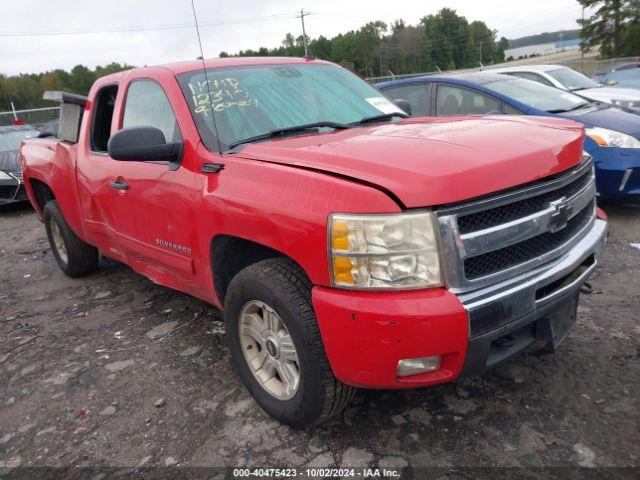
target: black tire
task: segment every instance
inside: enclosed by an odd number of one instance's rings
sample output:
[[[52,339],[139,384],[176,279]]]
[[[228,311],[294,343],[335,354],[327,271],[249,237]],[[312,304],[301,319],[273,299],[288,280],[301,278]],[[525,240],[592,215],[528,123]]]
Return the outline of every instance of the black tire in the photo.
[[[60,211],[57,201],[51,200],[45,205],[43,213],[46,232],[53,254],[61,270],[68,276],[73,278],[88,274],[96,270],[99,263],[99,254],[97,249],[80,239],[71,229]],[[54,240],[54,236],[53,232],[58,229],[64,247],[64,251],[60,251]]]
[[[281,422],[297,429],[310,427],[326,420],[340,412],[354,396],[356,389],[340,382],[334,376],[326,355],[311,300],[311,284],[304,272],[295,262],[286,258],[273,258],[250,265],[237,274],[230,283],[226,294],[224,320],[233,363],[243,383],[260,406],[270,415]],[[239,331],[240,315],[244,306],[251,301],[264,302],[275,310],[291,336],[298,356],[300,371],[299,386],[294,396],[288,400],[281,400],[270,394],[256,379],[247,363],[242,349]]]

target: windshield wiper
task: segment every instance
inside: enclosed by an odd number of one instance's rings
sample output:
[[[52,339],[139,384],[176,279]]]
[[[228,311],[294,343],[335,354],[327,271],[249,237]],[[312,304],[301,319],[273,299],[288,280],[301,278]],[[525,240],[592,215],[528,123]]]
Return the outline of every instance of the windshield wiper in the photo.
[[[322,128],[331,128],[336,130],[349,129],[349,125],[339,123],[330,121],[322,121],[302,125],[272,130],[263,134],[258,135],[234,142],[228,145],[228,150],[231,150],[236,147],[243,144],[266,140],[290,134],[301,133]]]
[[[566,113],[568,112],[577,110],[591,105],[591,103],[584,103],[568,109],[563,109],[549,110],[546,112],[555,114],[560,113]]]
[[[408,118],[409,116],[408,114],[401,112],[393,112],[395,113],[384,114],[365,117],[359,121],[353,123],[353,124],[362,125],[390,120],[396,117],[404,118]]]

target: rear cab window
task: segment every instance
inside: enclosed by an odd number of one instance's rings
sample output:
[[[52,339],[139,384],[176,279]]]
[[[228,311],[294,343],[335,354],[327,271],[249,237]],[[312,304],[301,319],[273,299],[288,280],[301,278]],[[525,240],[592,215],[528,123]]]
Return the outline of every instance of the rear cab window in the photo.
[[[92,116],[91,132],[90,137],[90,147],[93,152],[107,154],[107,147],[110,136],[114,110],[118,89],[118,85],[108,85],[103,87],[98,91]]]

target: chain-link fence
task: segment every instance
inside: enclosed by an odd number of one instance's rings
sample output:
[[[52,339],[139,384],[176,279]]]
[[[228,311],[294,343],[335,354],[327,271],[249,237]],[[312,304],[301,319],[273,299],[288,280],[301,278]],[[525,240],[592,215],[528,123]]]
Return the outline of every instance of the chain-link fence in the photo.
[[[0,126],[6,126],[14,124],[16,119],[24,124],[31,125],[38,125],[49,124],[59,119],[59,107],[48,107],[46,108],[42,108],[21,110],[2,112],[0,112]]]
[[[590,76],[597,72],[605,72],[617,67],[626,63],[631,63],[640,61],[640,57],[626,57],[622,58],[616,58],[604,60],[599,60],[591,58],[582,60],[582,59],[558,62],[559,65],[563,65],[578,71],[588,76]]]

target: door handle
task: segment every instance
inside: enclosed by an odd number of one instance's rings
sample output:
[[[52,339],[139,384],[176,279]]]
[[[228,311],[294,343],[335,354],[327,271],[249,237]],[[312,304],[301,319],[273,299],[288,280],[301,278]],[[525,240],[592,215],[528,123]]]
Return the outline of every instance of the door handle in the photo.
[[[129,185],[122,179],[120,178],[118,179],[110,182],[109,185],[111,188],[119,190],[129,190]]]

